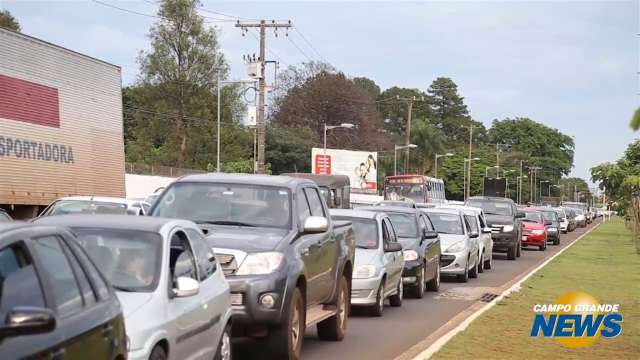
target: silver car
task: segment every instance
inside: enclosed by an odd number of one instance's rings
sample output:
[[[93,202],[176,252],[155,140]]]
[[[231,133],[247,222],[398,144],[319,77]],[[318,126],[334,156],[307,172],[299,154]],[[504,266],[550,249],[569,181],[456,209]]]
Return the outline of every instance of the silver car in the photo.
[[[404,256],[402,250],[402,245],[398,242],[396,233],[389,218],[385,213],[353,210],[330,209],[331,219],[352,221],[356,241],[355,268],[353,272],[351,306],[367,306],[372,316],[381,316],[383,312],[385,299],[389,298],[390,306],[401,307],[403,294],[402,272],[404,265]]]
[[[229,287],[211,249],[207,245],[199,228],[191,221],[121,215],[98,215],[94,216],[67,215],[42,217],[36,223],[68,226],[77,234],[78,240],[113,286],[122,305],[129,344],[128,360],[194,359],[231,359],[230,322],[231,312]]]
[[[478,272],[483,273],[485,269],[492,269],[492,264],[493,240],[491,234],[491,228],[487,226],[486,220],[484,216],[484,212],[481,208],[457,205],[445,205],[440,208],[458,209],[458,210],[462,211],[471,228],[471,232],[477,232],[479,235],[478,247],[479,245],[478,254],[479,258],[478,265]]]
[[[474,278],[478,276],[478,270],[479,258],[478,254],[479,244],[479,233],[472,231],[468,221],[460,210],[454,209],[448,209],[437,208],[433,209],[421,209],[427,214],[435,229],[440,235],[442,247],[441,264],[441,274],[446,275],[456,275],[459,281],[463,282],[467,282],[469,277]]]

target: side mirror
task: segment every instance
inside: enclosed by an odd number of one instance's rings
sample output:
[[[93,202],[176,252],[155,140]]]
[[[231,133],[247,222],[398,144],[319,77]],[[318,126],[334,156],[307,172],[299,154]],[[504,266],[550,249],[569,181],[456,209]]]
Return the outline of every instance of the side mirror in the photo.
[[[402,246],[400,243],[394,242],[392,243],[387,243],[384,248],[384,252],[386,253],[391,252],[397,252],[402,251]]]
[[[516,218],[519,219],[525,218],[526,216],[524,212],[518,211],[516,214]]]
[[[435,231],[425,230],[423,234],[423,238],[426,239],[434,239],[438,237],[438,233]]]
[[[492,230],[490,229],[492,228],[486,227],[482,229],[482,233],[485,234],[491,234]]]
[[[317,233],[322,233],[328,231],[328,222],[327,218],[319,216],[309,216],[305,221],[303,229],[304,229],[304,233],[310,234]]]
[[[199,293],[199,285],[198,281],[189,277],[178,277],[174,288],[173,293],[175,297],[188,297],[193,296]]]
[[[549,226],[553,224],[553,222],[549,220],[546,220],[544,224],[547,226]]]
[[[479,233],[476,231],[472,231],[469,235],[470,238],[477,238],[479,237]]]
[[[53,331],[56,326],[56,320],[53,311],[49,309],[37,307],[21,306],[14,308],[7,313],[4,325],[0,325],[0,338],[22,335],[28,335],[45,333]]]
[[[563,222],[566,221],[566,218],[562,217],[563,218],[559,218],[559,222]]]

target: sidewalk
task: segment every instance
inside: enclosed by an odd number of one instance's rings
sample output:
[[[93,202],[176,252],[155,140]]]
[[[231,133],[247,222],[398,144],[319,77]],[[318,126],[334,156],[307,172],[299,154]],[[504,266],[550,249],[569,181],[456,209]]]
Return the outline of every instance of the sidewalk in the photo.
[[[438,359],[503,359],[574,358],[587,359],[598,358],[623,359],[640,358],[640,255],[636,254],[630,231],[626,229],[622,220],[616,219],[602,225],[573,246],[523,283],[520,291],[512,294],[475,320],[469,327],[446,344],[433,358]],[[589,293],[602,303],[620,303],[624,320],[622,334],[614,339],[599,339],[593,346],[580,349],[565,348],[553,339],[529,337],[534,314],[532,310],[533,305],[551,303],[564,293],[572,290]]]

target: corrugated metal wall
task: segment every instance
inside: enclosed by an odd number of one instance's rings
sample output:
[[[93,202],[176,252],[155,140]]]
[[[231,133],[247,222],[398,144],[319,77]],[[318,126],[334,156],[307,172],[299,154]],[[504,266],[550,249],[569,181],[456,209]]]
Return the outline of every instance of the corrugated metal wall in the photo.
[[[45,205],[58,197],[72,195],[98,195],[123,197],[125,193],[123,128],[120,68],[24,35],[0,29],[0,93],[0,157],[0,204],[16,204]],[[59,123],[50,117],[56,114],[51,108],[56,91]],[[69,155],[71,149],[73,161]]]

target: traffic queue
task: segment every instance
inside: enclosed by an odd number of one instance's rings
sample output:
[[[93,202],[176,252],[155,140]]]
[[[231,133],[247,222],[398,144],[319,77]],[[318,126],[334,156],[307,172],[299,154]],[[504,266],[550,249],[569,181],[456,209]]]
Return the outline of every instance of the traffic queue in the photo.
[[[319,339],[338,342],[345,337],[351,307],[363,307],[372,316],[382,316],[387,299],[390,306],[401,307],[405,298],[422,298],[426,291],[439,292],[441,278],[466,282],[494,268],[494,252],[506,252],[509,261],[523,255],[522,247],[534,246],[541,250],[561,243],[561,235],[593,220],[596,215],[577,207],[521,207],[507,198],[471,197],[464,203],[446,201],[443,195],[422,198],[424,202],[402,196],[372,204],[350,204],[347,191],[336,191],[308,176],[237,175],[216,173],[184,176],[166,187],[148,203],[140,200],[134,204],[122,199],[82,197],[59,199],[30,222],[18,222],[0,216],[0,320],[0,352],[3,358],[69,358],[148,359],[152,360],[198,358],[231,359],[233,338],[262,338],[261,346],[276,358],[299,359],[306,328],[316,326]],[[404,192],[396,182],[396,190]]]

